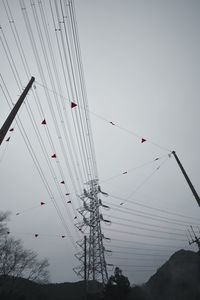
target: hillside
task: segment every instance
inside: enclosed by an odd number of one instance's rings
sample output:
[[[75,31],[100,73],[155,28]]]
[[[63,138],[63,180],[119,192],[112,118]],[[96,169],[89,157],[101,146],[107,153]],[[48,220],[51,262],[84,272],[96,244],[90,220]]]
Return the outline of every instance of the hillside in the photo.
[[[31,281],[27,280],[21,278],[13,282],[11,278],[7,279],[5,285],[5,282],[1,277],[0,282],[0,299],[3,300],[47,300],[45,299],[52,300],[77,300],[82,299],[82,295],[84,294],[84,285],[82,281],[73,283],[69,283],[49,284],[41,285]]]
[[[159,268],[155,275],[153,275],[145,285],[145,292],[146,290],[148,300],[186,300],[195,300],[200,299],[200,254],[190,251],[180,250],[172,255],[170,258],[163,266]]]
[[[200,254],[190,251],[180,250],[172,255],[166,263],[150,278],[148,282],[141,287],[134,287],[128,299],[139,300],[200,300]],[[13,282],[11,278],[7,278],[6,283],[1,276],[0,281],[0,299],[5,300],[65,300],[82,300],[84,295],[84,284],[82,281],[73,283],[65,283],[41,285],[24,279],[20,279]],[[12,293],[9,295],[7,290],[12,290]]]

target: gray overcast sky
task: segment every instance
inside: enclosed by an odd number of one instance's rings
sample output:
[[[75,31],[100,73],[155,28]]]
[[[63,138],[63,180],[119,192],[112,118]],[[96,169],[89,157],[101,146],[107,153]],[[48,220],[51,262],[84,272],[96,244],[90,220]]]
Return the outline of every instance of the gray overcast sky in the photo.
[[[75,5],[87,94],[99,176],[101,188],[112,196],[101,199],[112,208],[108,211],[103,211],[105,218],[112,220],[112,226],[102,225],[104,235],[113,239],[105,245],[107,249],[112,249],[113,253],[107,257],[107,262],[121,266],[131,282],[140,283],[146,281],[156,270],[175,250],[189,247],[185,233],[189,225],[195,223],[200,224],[198,220],[200,211],[173,157],[168,157],[170,150],[176,150],[196,189],[200,192],[199,179],[199,134],[200,38],[200,1],[157,1],[127,1],[100,1],[76,0]],[[39,176],[16,125],[9,143],[3,142],[0,151],[0,175],[1,209],[12,211],[10,226],[13,235],[23,240],[25,246],[36,250],[40,257],[49,257],[52,282],[58,282],[79,280],[71,269],[80,263],[73,256],[80,249],[73,249],[70,238],[61,239],[60,234],[66,234]],[[41,77],[37,68],[32,48],[20,7],[20,2],[8,0],[31,73],[36,77],[36,89],[47,120],[50,132],[71,193],[73,208],[62,204],[61,197],[57,195],[56,200],[62,211],[74,240],[82,237],[68,220],[73,218],[80,203],[71,184],[69,171],[62,156],[58,137],[53,127],[44,89],[41,84],[45,84]],[[20,92],[4,51],[5,42],[4,33],[23,86],[28,82],[3,5],[1,0],[0,7],[1,42],[0,46],[1,86],[3,77],[14,103],[18,97]],[[54,183],[45,163],[25,106],[20,110],[20,116],[35,152],[53,190]],[[52,153],[44,129],[41,125],[42,118],[38,111],[31,91],[28,100],[50,157]],[[46,79],[48,75],[29,1],[26,1],[27,9]],[[56,42],[48,1],[42,1],[48,21],[48,28],[53,42]],[[10,110],[1,88],[0,93],[1,100],[0,121],[1,125]],[[72,120],[68,100],[76,101],[72,98],[66,100],[66,113],[72,126]],[[145,207],[146,206],[192,217],[188,218],[166,213]],[[58,49],[53,45],[57,67],[61,68]],[[57,178],[61,178],[55,164],[52,162]],[[65,91],[63,76],[60,82],[63,91]],[[47,81],[48,88],[54,90],[49,79]],[[40,17],[37,1],[33,1]],[[41,200],[49,204],[40,207]],[[57,112],[60,131],[62,126]],[[77,188],[78,194],[84,187],[84,183],[81,188]],[[39,233],[39,238],[35,238],[33,233]],[[142,137],[148,140],[141,144]],[[20,211],[20,216],[14,215]],[[59,75],[63,72],[59,68]]]

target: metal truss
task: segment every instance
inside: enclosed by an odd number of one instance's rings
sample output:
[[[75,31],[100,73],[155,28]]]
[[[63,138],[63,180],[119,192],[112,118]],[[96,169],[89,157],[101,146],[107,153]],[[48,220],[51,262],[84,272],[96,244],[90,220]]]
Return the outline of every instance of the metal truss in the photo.
[[[84,274],[87,281],[98,281],[104,284],[108,281],[107,265],[105,255],[106,252],[111,252],[110,250],[106,250],[103,244],[103,240],[110,240],[110,238],[105,237],[102,233],[101,227],[101,223],[111,224],[111,221],[104,219],[103,215],[100,211],[100,208],[109,209],[109,206],[103,204],[102,200],[99,198],[99,194],[106,196],[109,194],[102,192],[97,179],[87,182],[87,188],[83,190],[83,193],[80,197],[82,203],[82,207],[77,210],[82,215],[83,221],[76,224],[76,226],[83,234],[87,235],[86,242],[86,249],[85,247],[84,240],[78,241],[77,244],[81,249],[75,256],[81,262],[80,266],[74,268],[74,270],[78,276],[84,278]]]

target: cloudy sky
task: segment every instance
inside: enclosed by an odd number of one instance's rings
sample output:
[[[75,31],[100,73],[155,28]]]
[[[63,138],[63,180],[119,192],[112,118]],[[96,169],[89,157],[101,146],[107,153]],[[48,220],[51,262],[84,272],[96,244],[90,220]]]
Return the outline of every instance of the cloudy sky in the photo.
[[[75,0],[76,17],[87,96],[88,106],[84,114],[84,102],[81,96],[79,76],[75,63],[75,52],[70,28],[70,16],[67,3],[63,1],[64,19],[62,19],[62,8],[53,1],[30,1],[0,1],[0,63],[1,67],[0,112],[0,123],[3,123],[11,108],[28,82],[31,75],[36,77],[36,81],[19,113],[20,120],[13,124],[14,130],[8,133],[9,142],[3,141],[0,150],[0,175],[1,209],[12,211],[9,224],[11,233],[22,240],[25,246],[38,252],[39,257],[46,257],[50,260],[51,281],[56,282],[79,280],[71,269],[80,264],[73,254],[81,250],[74,243],[82,237],[74,225],[76,215],[81,222],[76,210],[82,203],[77,196],[81,194],[87,178],[91,179],[91,174],[85,174],[84,166],[90,165],[94,150],[86,158],[79,134],[84,136],[82,130],[87,128],[85,118],[90,118],[99,180],[102,190],[108,193],[109,197],[102,196],[102,200],[111,210],[102,210],[104,218],[112,221],[111,225],[102,224],[102,232],[112,240],[105,243],[105,248],[113,251],[106,256],[107,263],[120,266],[132,283],[144,283],[172,253],[180,248],[195,249],[188,246],[186,233],[191,224],[198,233],[200,210],[173,157],[169,155],[172,150],[176,151],[197,191],[200,191],[199,180],[199,126],[200,46],[199,1],[169,0],[133,1],[104,0]],[[71,49],[67,47],[65,32],[66,27],[69,32]],[[75,65],[74,75],[70,68],[70,57]],[[81,104],[71,110],[70,101],[77,103]],[[79,116],[83,118],[84,126],[79,128]],[[87,151],[89,138],[86,130],[85,135]],[[45,117],[47,125],[40,124]],[[56,152],[57,159],[50,157]],[[65,185],[59,184],[64,179]]]

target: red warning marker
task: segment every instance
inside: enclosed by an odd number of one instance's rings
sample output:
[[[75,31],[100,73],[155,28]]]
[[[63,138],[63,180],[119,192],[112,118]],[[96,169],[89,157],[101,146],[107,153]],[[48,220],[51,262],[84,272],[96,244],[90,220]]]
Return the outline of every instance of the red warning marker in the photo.
[[[46,125],[46,120],[44,119],[41,123],[42,125]]]
[[[41,205],[45,205],[45,203],[44,202],[40,202]]]
[[[6,140],[6,142],[9,142],[10,138],[9,136]]]
[[[65,184],[65,182],[63,181],[59,182],[62,184]]]
[[[37,234],[33,235],[37,238],[39,235],[40,234]]]
[[[14,128],[12,128],[9,130],[10,132],[14,131]]]
[[[70,201],[70,200],[66,202],[68,203],[73,203]]]
[[[73,108],[77,106],[77,104],[73,102],[71,102],[71,108]]]
[[[142,143],[146,142],[146,139],[142,138],[141,140],[141,144]]]
[[[65,238],[65,235],[60,236],[63,238]]]
[[[56,158],[56,154],[54,154],[50,157],[52,158]]]

